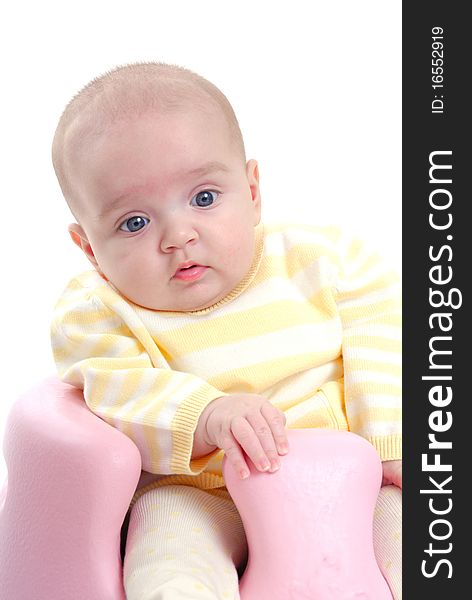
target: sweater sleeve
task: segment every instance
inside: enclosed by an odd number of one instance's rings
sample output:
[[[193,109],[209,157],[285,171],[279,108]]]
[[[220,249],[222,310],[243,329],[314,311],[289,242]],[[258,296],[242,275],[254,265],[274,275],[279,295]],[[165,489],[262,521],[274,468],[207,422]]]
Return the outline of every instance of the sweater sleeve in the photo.
[[[393,270],[387,268],[379,257],[368,252],[360,241],[351,240],[344,243],[340,258],[337,286],[337,303],[343,327],[342,349],[344,368],[345,404],[350,429],[369,440],[377,449],[382,460],[401,459],[401,300],[399,279]]]
[[[193,435],[201,412],[213,400],[225,394],[203,380],[188,373],[172,370],[156,345],[131,307],[110,290],[98,297],[73,281],[57,305],[51,328],[52,349],[59,375],[64,381],[82,389],[87,406],[98,416],[130,437],[140,450],[143,470],[160,474],[199,474],[217,451],[207,456],[192,460]]]

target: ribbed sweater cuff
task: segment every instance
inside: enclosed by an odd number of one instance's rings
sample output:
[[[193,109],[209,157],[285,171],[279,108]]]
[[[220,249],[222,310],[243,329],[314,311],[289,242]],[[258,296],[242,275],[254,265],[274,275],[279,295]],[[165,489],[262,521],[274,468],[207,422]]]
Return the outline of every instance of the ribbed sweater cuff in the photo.
[[[402,434],[393,434],[389,436],[373,436],[367,439],[376,449],[379,454],[382,461],[393,460],[402,460]]]
[[[173,447],[173,456],[171,462],[172,473],[179,474],[197,475],[201,473],[211,459],[220,451],[218,448],[213,452],[197,459],[191,460],[194,438],[194,433],[197,427],[199,418],[203,411],[210,402],[226,394],[208,384],[203,386],[199,390],[195,392],[180,406],[175,415],[172,425]]]

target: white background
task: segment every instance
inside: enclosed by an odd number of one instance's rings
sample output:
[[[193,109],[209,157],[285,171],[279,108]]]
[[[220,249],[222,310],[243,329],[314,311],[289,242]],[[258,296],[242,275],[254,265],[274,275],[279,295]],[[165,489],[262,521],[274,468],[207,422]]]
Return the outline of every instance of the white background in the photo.
[[[141,0],[21,1],[2,4],[0,16],[0,50],[2,93],[0,97],[1,223],[2,391],[0,409],[0,439],[9,407],[19,394],[54,371],[49,344],[49,322],[54,302],[71,276],[89,265],[69,239],[66,228],[71,219],[56,182],[50,159],[50,145],[57,121],[69,98],[92,78],[117,65],[135,61],[162,61],[180,64],[198,72],[220,87],[233,104],[245,139],[248,157],[259,159],[265,219],[339,224],[364,237],[400,270],[401,250],[401,2],[303,0]],[[6,469],[0,457],[0,485]]]

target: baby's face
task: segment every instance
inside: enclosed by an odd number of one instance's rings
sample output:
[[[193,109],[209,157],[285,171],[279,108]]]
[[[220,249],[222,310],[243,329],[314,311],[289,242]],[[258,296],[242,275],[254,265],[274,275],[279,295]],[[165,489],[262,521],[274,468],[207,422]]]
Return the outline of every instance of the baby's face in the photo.
[[[73,225],[70,229],[74,241],[80,245],[97,269],[125,296],[138,305],[157,310],[178,311],[198,310],[209,306],[225,297],[246,275],[252,263],[255,243],[255,227],[260,219],[260,204],[257,163],[252,160],[245,164],[231,137],[224,116],[215,110],[213,114],[192,110],[165,114],[149,114],[117,123],[86,146],[72,151],[73,166],[71,174],[72,181],[78,192],[80,225]]]

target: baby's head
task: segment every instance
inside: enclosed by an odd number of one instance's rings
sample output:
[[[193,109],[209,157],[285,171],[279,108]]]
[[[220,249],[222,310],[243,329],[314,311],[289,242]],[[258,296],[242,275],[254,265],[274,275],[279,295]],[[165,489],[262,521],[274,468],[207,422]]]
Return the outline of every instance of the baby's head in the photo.
[[[253,159],[246,162],[243,141],[235,115],[225,96],[209,82],[186,69],[158,63],[143,63],[120,67],[94,80],[73,98],[62,115],[53,143],[53,164],[64,195],[77,222],[69,227],[72,239],[83,251],[98,271],[132,302],[154,310],[188,311],[206,308],[222,299],[241,282],[250,269],[254,257],[255,227],[260,221],[260,200],[257,163]]]

